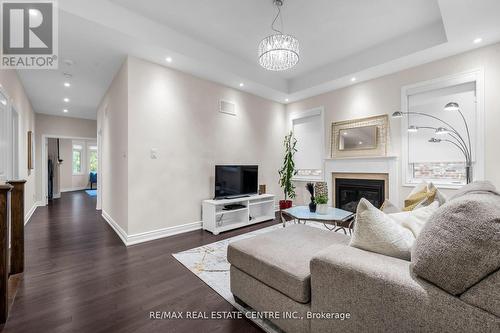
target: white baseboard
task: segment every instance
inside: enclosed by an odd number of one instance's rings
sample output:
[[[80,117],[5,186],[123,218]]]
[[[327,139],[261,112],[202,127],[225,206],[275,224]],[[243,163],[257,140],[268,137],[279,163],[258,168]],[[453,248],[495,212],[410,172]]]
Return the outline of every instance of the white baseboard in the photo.
[[[80,187],[70,188],[61,189],[60,193],[67,192],[80,191],[88,189],[85,185],[84,187]]]
[[[44,206],[42,202],[40,201],[38,201],[34,203],[34,204],[25,216],[24,221],[26,226],[34,213],[37,207],[39,207]]]
[[[138,244],[167,237],[187,232],[198,230],[202,228],[202,223],[201,221],[195,222],[177,226],[169,227],[137,234],[129,235],[127,239],[127,246]]]
[[[112,217],[103,210],[102,211],[102,216],[104,219],[118,235],[124,244],[127,246],[127,234]]]
[[[53,194],[53,198],[56,199],[60,199],[61,197],[61,193],[56,193],[58,194]]]
[[[202,228],[202,222],[195,222],[177,226],[160,229],[136,234],[128,235],[118,224],[112,217],[103,210],[102,212],[102,216],[111,227],[118,235],[122,241],[126,246],[129,246],[147,242],[183,233],[198,230]]]

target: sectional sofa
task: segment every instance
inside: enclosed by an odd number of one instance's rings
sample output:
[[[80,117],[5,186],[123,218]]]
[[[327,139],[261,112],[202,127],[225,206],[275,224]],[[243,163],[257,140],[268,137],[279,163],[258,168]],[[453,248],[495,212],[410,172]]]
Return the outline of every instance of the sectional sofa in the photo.
[[[285,332],[500,332],[500,196],[490,183],[482,182],[466,186],[437,211],[427,223],[415,243],[410,262],[349,246],[350,237],[303,225],[295,225],[230,244],[227,255],[230,263],[231,290],[237,300],[258,311],[268,311],[293,314],[290,319],[280,316],[268,319]]]

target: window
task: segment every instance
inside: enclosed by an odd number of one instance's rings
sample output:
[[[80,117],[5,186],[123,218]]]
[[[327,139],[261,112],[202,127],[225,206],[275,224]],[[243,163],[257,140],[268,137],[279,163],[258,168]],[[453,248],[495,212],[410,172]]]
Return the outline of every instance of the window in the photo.
[[[472,151],[472,160],[474,179],[482,178],[484,157],[482,151],[483,116],[481,99],[482,95],[482,71],[458,75],[408,87],[402,88],[403,98],[403,112],[411,112],[402,119],[403,153],[403,174],[405,185],[412,185],[423,180],[431,181],[439,185],[447,187],[458,187],[466,183],[466,169],[465,157],[458,141],[453,138],[454,134],[440,133],[436,129],[442,127],[448,129],[453,128],[468,142],[466,127],[460,113],[456,111],[445,111],[444,106],[450,102],[458,102],[461,111],[468,124]],[[431,116],[416,115],[411,113],[424,113]],[[434,138],[436,142],[428,142]]]
[[[92,145],[87,149],[89,150],[88,154],[89,158],[89,172],[97,172],[98,168],[98,155],[97,146]]]
[[[83,146],[80,144],[73,144],[72,160],[72,164],[73,174],[76,175],[80,175],[84,173],[82,161],[83,161]]]
[[[294,178],[297,180],[312,181],[322,181],[324,177],[323,171],[324,167],[324,132],[323,109],[319,108],[313,110],[296,113],[291,116],[292,122],[292,128],[294,136],[297,140],[297,151],[295,155],[295,162],[297,174]]]

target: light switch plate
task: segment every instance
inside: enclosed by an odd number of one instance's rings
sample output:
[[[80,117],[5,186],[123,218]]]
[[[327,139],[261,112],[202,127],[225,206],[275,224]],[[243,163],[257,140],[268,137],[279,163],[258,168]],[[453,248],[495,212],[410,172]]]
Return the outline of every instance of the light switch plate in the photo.
[[[154,148],[151,149],[151,153],[150,155],[151,159],[158,159],[158,149]]]

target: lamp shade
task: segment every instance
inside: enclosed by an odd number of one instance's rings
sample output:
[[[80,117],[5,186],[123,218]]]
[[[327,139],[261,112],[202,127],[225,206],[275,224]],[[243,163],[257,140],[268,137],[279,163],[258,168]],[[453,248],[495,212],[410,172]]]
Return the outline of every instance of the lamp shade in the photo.
[[[258,48],[259,62],[262,67],[268,70],[275,71],[280,71],[287,70],[295,66],[299,61],[299,41],[293,36],[285,34],[275,34],[267,37],[261,41]]]
[[[451,103],[447,103],[444,108],[445,111],[458,111],[460,108],[458,103],[454,102],[449,102]]]

